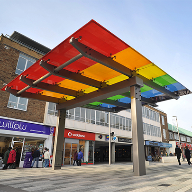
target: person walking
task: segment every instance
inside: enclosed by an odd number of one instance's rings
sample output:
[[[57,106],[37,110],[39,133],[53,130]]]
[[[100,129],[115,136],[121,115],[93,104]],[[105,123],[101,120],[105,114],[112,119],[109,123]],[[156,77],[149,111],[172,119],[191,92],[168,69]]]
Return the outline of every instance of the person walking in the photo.
[[[31,167],[32,168],[36,160],[36,168],[38,168],[38,165],[40,154],[39,148],[36,148],[33,154],[33,161]]]
[[[49,167],[49,162],[50,158],[49,149],[48,148],[44,149],[46,150],[44,154],[45,168],[48,167]]]
[[[3,161],[4,165],[3,169],[7,169],[8,165],[7,163],[9,156],[10,150],[11,152],[12,147],[9,147],[5,153],[4,156]]]
[[[76,163],[76,165],[78,165],[78,161],[77,158],[78,154],[76,150],[74,154],[73,165]]]
[[[187,158],[188,164],[189,166],[191,164],[190,159],[191,158],[190,151],[188,148],[188,146],[186,146],[185,149],[185,157]]]
[[[181,165],[180,160],[181,155],[182,151],[181,150],[178,146],[179,145],[176,145],[175,152],[176,155],[178,160],[179,165]]]
[[[81,149],[79,149],[79,152],[77,157],[78,163],[78,164],[76,165],[81,166],[81,159],[83,159],[83,152],[82,154]]]
[[[7,162],[7,168],[9,165],[11,169],[12,168],[15,169],[16,167],[16,152],[14,147],[10,152],[9,155]]]

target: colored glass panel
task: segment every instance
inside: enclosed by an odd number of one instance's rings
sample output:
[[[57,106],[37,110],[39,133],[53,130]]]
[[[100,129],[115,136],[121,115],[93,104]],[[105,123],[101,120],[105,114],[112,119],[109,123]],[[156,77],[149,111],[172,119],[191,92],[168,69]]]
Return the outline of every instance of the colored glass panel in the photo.
[[[126,97],[121,95],[115,95],[117,96],[109,97],[108,99],[112,100],[116,100]]]
[[[153,81],[161,86],[164,86],[172,84],[177,83],[177,81],[167,74],[162,76],[161,76],[154,79]]]
[[[186,89],[182,84],[178,83],[173,83],[175,84],[167,85],[166,88],[167,89],[172,92],[180,90]]]
[[[148,79],[153,79],[160,76],[166,75],[166,73],[161,69],[159,67],[152,63],[149,64],[144,66],[137,69],[137,73],[147,78]]]
[[[115,57],[116,55],[116,59],[113,59],[116,61],[120,63],[128,68],[132,70],[136,70],[135,69],[146,65],[150,63],[151,63],[151,61],[147,59],[135,50],[132,48],[130,47],[126,49],[119,52],[114,55]]]
[[[162,95],[162,93],[158,91],[153,89],[153,90],[148,91],[140,93],[142,94],[140,95],[146,98],[148,98],[157,96]]]
[[[142,88],[140,88],[142,94],[142,92],[144,92],[154,89],[144,84]]]

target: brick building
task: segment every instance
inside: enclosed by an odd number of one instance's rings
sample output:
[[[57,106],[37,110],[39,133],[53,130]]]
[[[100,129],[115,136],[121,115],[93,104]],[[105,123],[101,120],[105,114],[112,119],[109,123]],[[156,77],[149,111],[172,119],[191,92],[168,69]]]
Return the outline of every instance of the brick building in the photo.
[[[43,125],[45,106],[45,102],[41,101],[17,97],[10,94],[8,92],[0,91],[0,156],[1,158],[9,146],[16,147],[18,154],[22,154],[22,159],[17,154],[17,166],[19,162],[24,160],[26,152],[36,147],[40,147],[42,153],[44,145],[49,147],[52,142],[50,142],[50,127]],[[0,88],[2,88],[9,82],[15,78],[39,59],[50,50],[50,49],[40,44],[17,32],[15,32],[9,37],[2,35],[0,37],[0,64],[1,68],[0,73]],[[19,165],[22,166],[22,163]]]

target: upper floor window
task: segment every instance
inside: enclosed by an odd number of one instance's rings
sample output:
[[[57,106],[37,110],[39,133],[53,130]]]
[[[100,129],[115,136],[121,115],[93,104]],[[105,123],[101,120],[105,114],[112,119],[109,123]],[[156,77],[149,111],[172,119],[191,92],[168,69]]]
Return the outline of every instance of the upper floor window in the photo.
[[[54,103],[49,103],[48,108],[48,114],[51,115],[57,116],[58,112],[56,109],[56,104]]]
[[[165,125],[164,116],[162,114],[161,118],[162,116],[162,125]]]
[[[16,69],[16,72],[15,73],[19,75],[20,74],[36,62],[36,60],[30,57],[25,55],[25,54],[20,53]]]
[[[8,100],[8,105],[7,107],[16,109],[26,111],[27,109],[28,99],[20,97],[17,97],[11,94],[10,93],[9,102]]]

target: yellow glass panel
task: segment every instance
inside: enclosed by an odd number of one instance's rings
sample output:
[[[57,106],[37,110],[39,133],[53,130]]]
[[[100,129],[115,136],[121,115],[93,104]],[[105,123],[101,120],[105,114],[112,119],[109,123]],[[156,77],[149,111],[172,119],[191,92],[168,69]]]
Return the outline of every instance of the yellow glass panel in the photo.
[[[99,89],[94,87],[90,87],[88,88],[83,90],[85,94],[86,92],[86,94],[97,90]]]
[[[110,85],[123,81],[129,78],[129,77],[124,75],[120,75],[118,76],[113,78],[107,81],[107,84]]]
[[[83,75],[96,80],[99,81],[105,81],[120,75],[122,73],[116,72],[116,71],[109,68],[105,66],[100,64],[101,63],[97,63],[89,67],[82,71],[82,73]]]
[[[42,95],[51,96],[52,97],[59,98],[63,98],[63,96],[66,100],[70,100],[75,98],[75,97],[62,94],[52,92],[48,91],[42,91],[42,93],[41,91]]]
[[[115,57],[116,55],[116,60],[114,57],[114,60],[120,63],[130,69],[133,70],[136,68],[138,68],[146,65],[150,63],[151,63],[151,61],[147,59],[142,55],[135,50],[131,47],[130,47],[126,49],[125,49],[122,51],[114,55]]]
[[[149,79],[151,79],[161,76],[166,75],[166,73],[161,69],[159,67],[152,63],[149,64],[144,66],[137,69],[137,73]]]

